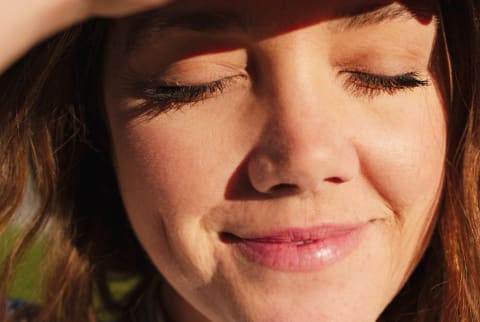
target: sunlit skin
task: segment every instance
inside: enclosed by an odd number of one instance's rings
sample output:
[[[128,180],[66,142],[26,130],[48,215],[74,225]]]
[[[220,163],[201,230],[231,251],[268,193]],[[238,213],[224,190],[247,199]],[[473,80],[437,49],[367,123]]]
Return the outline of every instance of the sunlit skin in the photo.
[[[436,20],[402,16],[349,29],[344,13],[368,2],[360,1],[275,1],[203,2],[203,11],[232,11],[250,22],[247,28],[205,32],[181,28],[157,30],[133,44],[126,41],[129,28],[136,23],[135,17],[118,21],[112,28],[105,56],[104,91],[108,125],[111,131],[114,164],[125,207],[137,236],[155,265],[171,286],[166,286],[161,300],[173,321],[233,321],[374,322],[405,282],[422,253],[434,222],[443,182],[446,136],[444,109],[437,79],[433,78],[431,58],[436,36]],[[363,227],[355,246],[344,255],[320,267],[296,269],[270,267],[248,259],[220,237],[224,232],[243,236],[287,229],[327,225],[359,225]],[[180,96],[179,87],[210,83],[222,80],[221,89],[214,86],[204,94]],[[175,13],[199,10],[191,4],[171,9]],[[170,92],[168,102],[150,93]],[[390,79],[401,74],[404,79],[395,83]]]

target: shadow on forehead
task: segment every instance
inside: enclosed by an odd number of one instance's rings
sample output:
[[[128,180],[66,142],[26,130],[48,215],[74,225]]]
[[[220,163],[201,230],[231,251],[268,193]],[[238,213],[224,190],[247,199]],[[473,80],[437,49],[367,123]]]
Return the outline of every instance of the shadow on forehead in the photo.
[[[127,19],[129,26],[126,39],[127,50],[133,48],[154,33],[164,32],[170,29],[180,30],[182,29],[211,35],[216,33],[241,32],[254,36],[260,39],[284,33],[324,21],[338,19],[332,27],[341,30],[364,27],[368,25],[379,24],[386,21],[416,19],[420,22],[427,24],[433,19],[436,4],[432,1],[419,1],[359,0],[338,2],[334,5],[327,1],[303,1],[299,2],[277,1],[258,1],[254,2],[249,0],[242,2],[235,1],[231,2],[216,0],[205,5],[205,1],[191,1],[175,2],[163,8],[138,15]]]

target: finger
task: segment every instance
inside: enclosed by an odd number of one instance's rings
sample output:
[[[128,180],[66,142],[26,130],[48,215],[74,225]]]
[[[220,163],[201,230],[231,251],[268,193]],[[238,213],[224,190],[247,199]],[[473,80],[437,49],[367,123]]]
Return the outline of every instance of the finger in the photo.
[[[0,0],[0,48],[0,75],[10,65],[36,43],[61,30],[90,17],[95,16],[117,17],[131,14],[165,4],[174,0],[14,0]]]
[[[88,11],[93,15],[111,17],[116,17],[128,15],[141,11],[164,5],[173,1],[171,0],[93,0],[85,1],[82,2],[87,2],[90,7]]]

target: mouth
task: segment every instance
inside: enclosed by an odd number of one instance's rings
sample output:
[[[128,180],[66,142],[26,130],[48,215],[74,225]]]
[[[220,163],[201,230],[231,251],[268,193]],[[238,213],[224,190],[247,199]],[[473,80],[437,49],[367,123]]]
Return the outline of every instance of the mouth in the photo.
[[[354,225],[325,225],[308,228],[295,228],[279,230],[265,233],[245,234],[238,235],[230,232],[224,232],[220,234],[221,241],[231,247],[234,252],[251,263],[263,266],[274,270],[296,272],[317,271],[334,264],[355,250],[359,244],[368,226],[368,222]]]

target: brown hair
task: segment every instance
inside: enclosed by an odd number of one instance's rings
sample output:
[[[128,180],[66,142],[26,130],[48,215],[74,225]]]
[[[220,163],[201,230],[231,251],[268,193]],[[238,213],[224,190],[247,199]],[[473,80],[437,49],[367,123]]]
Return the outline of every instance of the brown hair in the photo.
[[[15,217],[29,186],[37,196],[36,209],[8,257],[4,260],[0,277],[0,294],[8,294],[8,284],[16,263],[48,224],[49,247],[43,303],[37,321],[68,321],[72,322],[97,321],[98,311],[104,310],[126,321],[150,319],[138,317],[148,304],[149,294],[160,279],[132,232],[122,205],[108,152],[108,134],[100,112],[102,55],[109,22],[97,19],[72,28],[50,39],[32,50],[0,77],[1,99],[0,138],[0,229],[4,230]],[[480,43],[479,14],[476,1],[440,0],[438,13],[439,27],[436,58],[448,77],[445,92],[448,120],[448,145],[444,193],[432,238],[420,262],[404,287],[382,314],[380,321],[462,321],[469,322],[480,321],[480,211],[479,207],[480,151],[480,104],[478,93],[480,86]],[[110,292],[109,281],[116,279],[133,279],[135,285],[119,299]],[[4,305],[0,305],[0,317],[4,315]]]

